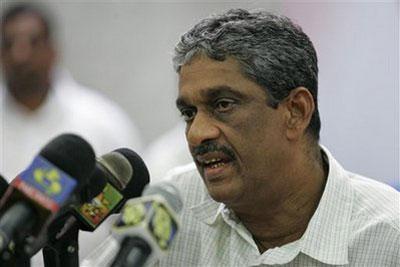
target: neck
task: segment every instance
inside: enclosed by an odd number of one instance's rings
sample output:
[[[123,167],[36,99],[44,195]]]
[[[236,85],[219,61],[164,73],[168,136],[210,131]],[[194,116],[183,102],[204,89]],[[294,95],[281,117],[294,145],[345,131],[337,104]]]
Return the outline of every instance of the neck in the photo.
[[[317,207],[323,191],[327,174],[324,170],[324,165],[318,145],[318,152],[311,156],[311,153],[305,153],[309,155],[292,159],[295,163],[291,168],[291,172],[279,178],[286,183],[279,188],[267,189],[257,197],[257,201],[253,201],[252,206],[244,207],[233,209],[242,222],[251,233],[260,251],[261,252],[274,247],[281,246],[299,239],[304,234],[309,222]],[[275,195],[275,199],[270,198]]]

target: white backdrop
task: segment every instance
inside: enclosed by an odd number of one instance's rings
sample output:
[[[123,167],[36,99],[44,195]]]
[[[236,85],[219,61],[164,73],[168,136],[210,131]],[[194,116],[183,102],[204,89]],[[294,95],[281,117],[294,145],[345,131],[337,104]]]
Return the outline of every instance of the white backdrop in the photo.
[[[174,105],[177,78],[172,68],[171,59],[172,50],[180,35],[202,17],[233,7],[263,8],[287,15],[295,20],[313,40],[319,56],[320,80],[320,109],[322,121],[321,142],[328,147],[347,169],[393,184],[399,181],[399,5],[394,1],[366,2],[359,1],[306,3],[301,1],[281,2],[255,1],[237,1],[233,4],[226,1],[177,1],[173,3],[166,1],[84,1],[49,1],[44,4],[54,13],[58,23],[59,41],[64,63],[78,81],[100,90],[122,106],[140,128],[143,139],[147,143],[174,125],[179,118]]]

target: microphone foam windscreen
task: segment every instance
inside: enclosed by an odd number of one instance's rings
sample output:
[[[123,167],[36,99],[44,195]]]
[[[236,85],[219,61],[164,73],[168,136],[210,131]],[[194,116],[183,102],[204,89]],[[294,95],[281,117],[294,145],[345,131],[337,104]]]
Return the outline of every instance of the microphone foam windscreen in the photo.
[[[82,138],[74,134],[62,134],[53,139],[40,151],[40,155],[48,160],[69,175],[78,180],[78,184],[82,184],[88,180],[95,166],[95,154],[90,144]]]
[[[129,162],[133,169],[133,172],[129,181],[126,186],[122,192],[124,196],[127,196],[127,198],[139,197],[142,193],[145,186],[149,183],[150,179],[149,176],[149,172],[142,158],[135,152],[129,149],[125,148],[121,148],[114,151],[123,155]]]
[[[105,174],[102,170],[98,163],[96,163],[96,167],[92,173],[92,174],[87,184],[82,190],[80,193],[81,201],[82,203],[91,201],[94,197],[98,196],[103,190],[107,183],[107,178]]]
[[[125,148],[121,148],[100,157],[99,161],[107,171],[111,173],[113,178],[115,178],[114,184],[115,184],[123,195],[126,200],[131,198],[138,197],[142,194],[143,189],[149,182],[149,173],[145,164],[139,155],[133,151],[129,149]]]

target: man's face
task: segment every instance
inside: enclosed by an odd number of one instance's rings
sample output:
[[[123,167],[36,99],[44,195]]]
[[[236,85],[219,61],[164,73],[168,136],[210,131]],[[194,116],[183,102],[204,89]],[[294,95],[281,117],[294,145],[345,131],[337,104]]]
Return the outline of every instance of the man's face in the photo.
[[[241,73],[238,62],[232,58],[228,58],[224,61],[217,61],[204,56],[197,56],[192,61],[181,68],[179,79],[179,95],[177,101],[177,105],[187,123],[186,135],[190,150],[198,169],[211,196],[217,201],[232,206],[253,202],[258,194],[265,192],[265,188],[279,188],[279,184],[283,184],[286,182],[278,179],[288,157],[287,143],[284,136],[285,127],[284,120],[284,112],[280,106],[275,110],[267,105],[267,96],[261,87]]]
[[[49,83],[51,68],[53,64],[55,55],[50,41],[46,35],[43,23],[39,17],[34,14],[27,13],[23,13],[6,22],[2,27],[1,54],[1,60],[4,77],[10,90],[16,90],[18,94],[28,93],[33,93],[37,90],[43,90]]]

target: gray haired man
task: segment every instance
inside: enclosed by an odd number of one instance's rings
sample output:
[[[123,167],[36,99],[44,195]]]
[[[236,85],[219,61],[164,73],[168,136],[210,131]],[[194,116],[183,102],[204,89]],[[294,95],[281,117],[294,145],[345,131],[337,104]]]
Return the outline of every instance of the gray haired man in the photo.
[[[254,12],[237,9],[203,20],[183,35],[175,50],[174,64],[179,76],[179,94],[176,103],[186,123],[186,137],[195,164],[178,169],[169,177],[181,191],[185,204],[181,217],[181,230],[168,256],[158,263],[162,266],[246,266],[269,265],[298,266],[400,266],[399,246],[400,242],[398,192],[388,186],[344,170],[327,149],[319,145],[320,120],[317,103],[318,79],[317,54],[308,36],[287,18],[260,11]]]

